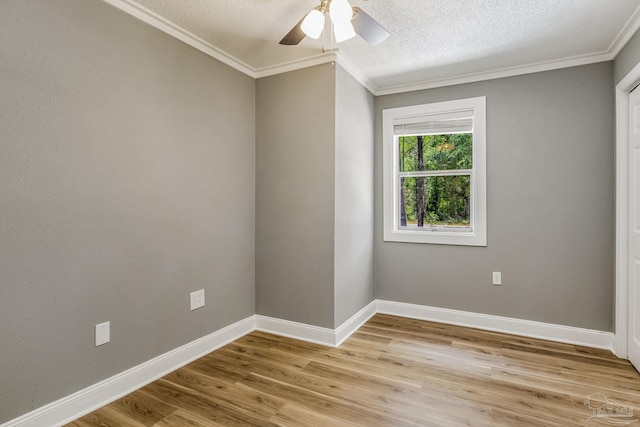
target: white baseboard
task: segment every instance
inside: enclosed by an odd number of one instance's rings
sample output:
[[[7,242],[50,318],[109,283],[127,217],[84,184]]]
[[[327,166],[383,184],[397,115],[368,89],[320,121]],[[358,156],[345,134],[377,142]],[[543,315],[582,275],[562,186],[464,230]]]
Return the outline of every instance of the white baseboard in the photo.
[[[337,347],[345,340],[355,332],[368,320],[376,313],[376,301],[373,301],[366,306],[335,330],[306,324],[258,315],[256,315],[256,329],[266,332],[278,335],[332,347]]]
[[[44,427],[61,426],[116,400],[161,377],[209,353],[214,350],[255,330],[255,318],[252,316],[228,326],[211,334],[184,345],[80,391],[44,406],[0,426],[1,427]]]
[[[44,406],[0,426],[1,427],[43,427],[60,426],[109,403],[248,333],[258,330],[332,347],[336,347],[355,332],[376,313],[380,313],[469,327],[609,350],[613,351],[615,337],[613,333],[504,317],[382,300],[374,300],[335,330],[258,315],[251,316],[204,337],[187,344],[57,401]]]
[[[404,303],[381,300],[376,300],[376,312],[404,317],[456,325],[523,336],[565,343],[609,350],[613,352],[615,338],[614,333],[587,329],[505,317],[454,310]]]
[[[348,338],[354,333],[367,321],[376,314],[376,301],[374,300],[345,322],[335,330],[335,345],[336,347],[343,343]]]
[[[318,344],[328,346],[334,346],[334,332],[332,329],[280,319],[260,315],[256,315],[256,329],[260,331]]]

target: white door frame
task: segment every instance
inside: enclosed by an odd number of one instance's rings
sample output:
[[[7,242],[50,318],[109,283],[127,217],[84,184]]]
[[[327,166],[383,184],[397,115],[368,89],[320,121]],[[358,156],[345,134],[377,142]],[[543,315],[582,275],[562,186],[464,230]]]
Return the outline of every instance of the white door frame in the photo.
[[[627,358],[628,354],[628,318],[629,314],[628,303],[629,288],[628,261],[629,255],[628,222],[629,198],[628,194],[629,188],[628,148],[629,144],[629,94],[640,81],[640,64],[637,64],[616,86],[616,215],[615,248],[616,252],[615,261],[615,334],[614,351],[618,357]]]

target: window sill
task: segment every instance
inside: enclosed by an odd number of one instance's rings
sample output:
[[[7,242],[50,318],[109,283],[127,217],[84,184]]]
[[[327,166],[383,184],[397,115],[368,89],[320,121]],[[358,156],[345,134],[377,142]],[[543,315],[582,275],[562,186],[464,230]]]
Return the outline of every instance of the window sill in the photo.
[[[459,227],[444,227],[434,227],[433,231],[410,229],[406,228],[390,231],[385,231],[384,236],[384,242],[391,242],[449,245],[472,246],[487,247],[486,235],[471,232],[467,229]],[[456,228],[456,230],[444,230],[448,228]]]

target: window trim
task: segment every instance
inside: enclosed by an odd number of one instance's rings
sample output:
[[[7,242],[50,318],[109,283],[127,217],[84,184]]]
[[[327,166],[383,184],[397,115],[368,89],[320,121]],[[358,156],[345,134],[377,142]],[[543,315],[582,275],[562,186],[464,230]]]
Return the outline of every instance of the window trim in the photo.
[[[487,246],[486,159],[486,96],[387,109],[382,110],[383,118],[383,236],[384,241],[396,242],[476,246]],[[473,168],[471,172],[471,220],[472,232],[455,232],[399,229],[399,153],[394,132],[394,121],[417,116],[453,113],[460,110],[473,111]]]

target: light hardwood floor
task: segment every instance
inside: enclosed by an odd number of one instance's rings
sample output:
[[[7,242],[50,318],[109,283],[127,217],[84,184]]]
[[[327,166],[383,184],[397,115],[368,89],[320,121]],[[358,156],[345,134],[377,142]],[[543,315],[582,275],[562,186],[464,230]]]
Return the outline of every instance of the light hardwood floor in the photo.
[[[260,332],[254,332],[68,425],[76,427],[99,426],[171,427],[184,426],[467,426],[604,426],[616,422],[639,420],[631,424],[640,426],[640,376],[628,361],[619,359],[607,351],[378,314],[338,348],[330,348]],[[601,412],[601,418],[589,419],[606,400],[618,417]],[[590,406],[584,403],[591,397]]]

